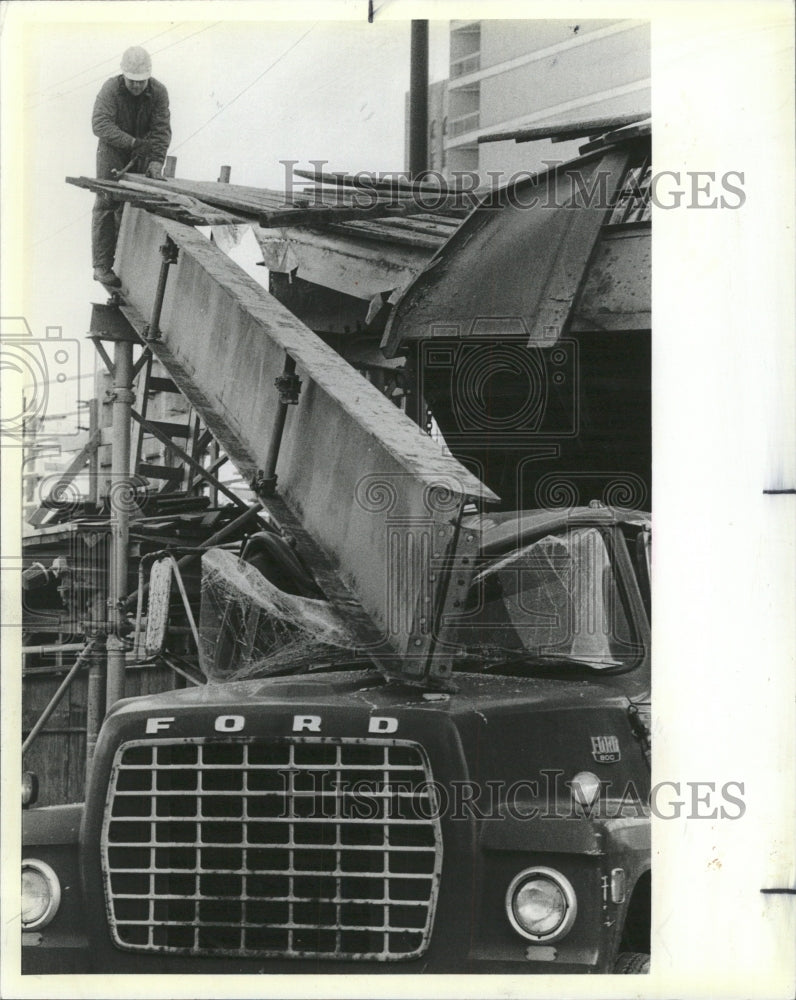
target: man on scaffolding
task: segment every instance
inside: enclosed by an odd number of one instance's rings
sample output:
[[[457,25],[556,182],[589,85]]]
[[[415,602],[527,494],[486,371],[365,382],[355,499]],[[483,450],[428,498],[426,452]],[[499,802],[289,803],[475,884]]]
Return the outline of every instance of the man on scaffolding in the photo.
[[[92,119],[93,132],[99,139],[97,154],[97,178],[114,179],[128,171],[143,173],[152,178],[160,177],[171,138],[169,99],[166,87],[151,76],[151,58],[145,49],[136,46],[127,49],[122,56],[120,74],[106,81],[96,98]],[[95,202],[92,215],[92,248],[94,279],[106,286],[118,287],[121,283],[113,268],[117,238],[124,204],[100,193]]]

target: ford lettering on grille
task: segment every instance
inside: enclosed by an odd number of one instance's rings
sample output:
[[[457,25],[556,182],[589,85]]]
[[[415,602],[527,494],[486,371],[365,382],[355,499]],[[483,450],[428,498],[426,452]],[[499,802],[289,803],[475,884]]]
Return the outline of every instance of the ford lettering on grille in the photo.
[[[432,776],[425,753],[418,744],[397,740],[356,740],[297,737],[286,740],[161,739],[127,742],[116,753],[102,830],[101,850],[109,925],[116,945],[126,950],[188,954],[394,960],[414,958],[425,952],[432,928],[442,861],[440,824],[434,808]]]

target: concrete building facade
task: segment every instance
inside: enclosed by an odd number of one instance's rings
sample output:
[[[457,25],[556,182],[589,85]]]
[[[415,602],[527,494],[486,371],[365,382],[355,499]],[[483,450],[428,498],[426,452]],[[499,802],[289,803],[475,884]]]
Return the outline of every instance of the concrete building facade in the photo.
[[[486,184],[490,172],[506,173],[543,168],[545,160],[565,160],[577,155],[578,142],[554,143],[546,141],[518,144],[510,140],[478,144],[479,136],[554,122],[575,121],[613,115],[651,111],[649,23],[635,20],[524,20],[451,21],[449,79],[432,84],[429,90],[429,167],[449,177],[459,171],[477,171]]]

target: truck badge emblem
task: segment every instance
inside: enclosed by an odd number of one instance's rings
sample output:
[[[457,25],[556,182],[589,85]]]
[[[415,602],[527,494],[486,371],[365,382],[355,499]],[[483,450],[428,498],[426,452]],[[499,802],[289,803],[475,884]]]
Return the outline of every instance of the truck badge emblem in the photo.
[[[618,738],[614,735],[607,735],[603,736],[591,736],[592,751],[592,755],[595,761],[601,763],[614,763],[620,760],[621,756]]]

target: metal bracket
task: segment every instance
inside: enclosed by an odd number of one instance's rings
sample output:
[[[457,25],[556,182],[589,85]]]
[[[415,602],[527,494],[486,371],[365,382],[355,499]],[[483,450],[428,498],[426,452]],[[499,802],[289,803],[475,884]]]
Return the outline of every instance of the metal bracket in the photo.
[[[251,482],[250,486],[255,495],[266,498],[271,497],[275,494],[277,479],[277,475],[266,476],[262,470],[258,470],[258,474]]]
[[[302,381],[296,374],[287,374],[283,373],[274,379],[274,384],[278,391],[280,403],[287,405],[298,405],[299,397]]]
[[[117,388],[106,390],[105,396],[108,401],[117,401],[127,404],[131,404],[135,402],[135,395],[131,390],[117,387]]]
[[[88,338],[93,342],[95,348],[99,354],[108,372],[111,376],[115,376],[115,367],[110,357],[101,342],[98,336],[93,335]]]
[[[165,264],[172,264],[177,263],[179,255],[179,248],[174,241],[167,237],[165,242],[161,245],[159,249]]]

